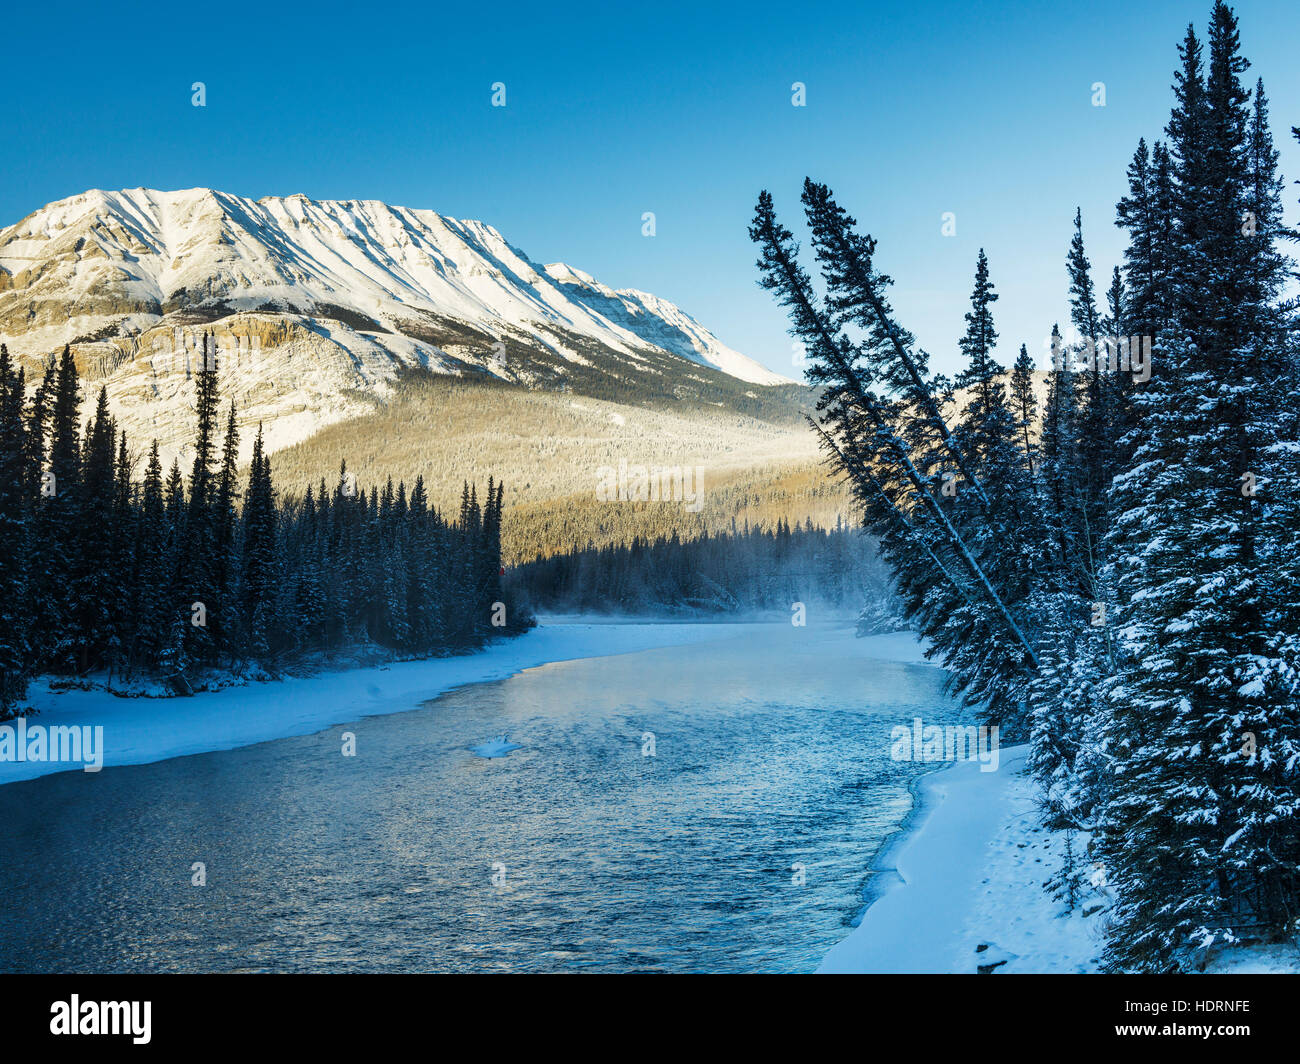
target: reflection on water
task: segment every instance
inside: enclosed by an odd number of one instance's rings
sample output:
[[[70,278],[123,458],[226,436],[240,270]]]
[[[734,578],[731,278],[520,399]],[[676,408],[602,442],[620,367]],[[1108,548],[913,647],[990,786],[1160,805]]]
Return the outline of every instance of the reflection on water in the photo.
[[[936,724],[957,718],[937,668],[864,661],[840,633],[772,625],[701,645],[549,665],[503,681],[460,689],[412,711],[237,750],[87,774],[75,771],[0,788],[0,971],[811,971],[859,912],[868,858],[911,807],[906,786],[919,767],[889,760],[889,729],[920,714]],[[469,748],[505,734],[523,747],[501,758],[479,758]],[[343,732],[356,734],[356,757],[341,756]],[[206,865],[206,886],[190,885],[195,861]]]

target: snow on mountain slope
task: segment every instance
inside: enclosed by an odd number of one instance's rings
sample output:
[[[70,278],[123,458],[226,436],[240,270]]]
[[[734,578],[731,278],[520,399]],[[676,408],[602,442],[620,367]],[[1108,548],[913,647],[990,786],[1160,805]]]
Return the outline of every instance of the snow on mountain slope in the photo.
[[[314,201],[300,195],[252,200],[207,189],[168,192],[134,188],[117,192],[91,191],[49,205],[0,232],[0,336],[34,373],[48,356],[70,342],[94,391],[104,381],[114,410],[132,435],[158,436],[165,450],[182,450],[202,332],[216,334],[225,391],[237,401],[242,421],[267,420],[273,448],[303,438],[324,424],[364,412],[387,393],[403,366],[452,373],[484,372],[535,387],[567,389],[575,374],[601,374],[615,387],[641,373],[671,378],[705,365],[753,385],[789,382],[723,344],[688,313],[648,293],[612,290],[570,266],[535,264],[490,225],[372,201]]]
[[[633,289],[613,290],[597,281],[590,275],[561,263],[545,265],[545,271],[557,284],[565,286],[569,297],[656,346],[703,364],[710,365],[742,380],[762,384],[788,383],[788,379],[765,369],[740,353],[722,343],[695,319],[673,304],[650,293]]]

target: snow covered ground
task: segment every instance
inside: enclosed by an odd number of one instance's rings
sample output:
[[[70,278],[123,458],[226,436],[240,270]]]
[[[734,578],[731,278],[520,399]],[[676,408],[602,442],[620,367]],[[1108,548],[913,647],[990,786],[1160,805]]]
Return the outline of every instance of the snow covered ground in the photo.
[[[867,909],[854,931],[829,952],[818,971],[825,973],[1087,973],[1099,971],[1108,893],[1103,877],[1085,868],[1080,901],[1070,913],[1044,889],[1044,882],[1064,864],[1064,833],[1046,831],[1038,821],[1032,780],[1023,772],[1028,746],[1003,748],[997,772],[981,772],[979,762],[956,763],[919,779],[916,805],[911,819],[873,863],[886,889]],[[1281,945],[1235,947],[1217,953],[1205,970],[1215,974],[1300,973],[1300,949]]]
[[[145,763],[316,732],[332,725],[364,717],[408,710],[454,687],[498,679],[551,662],[629,653],[647,649],[739,637],[752,627],[745,624],[604,624],[551,622],[473,654],[325,672],[316,675],[198,693],[190,698],[118,698],[104,691],[53,691],[44,683],[32,684],[28,700],[37,713],[27,717],[27,726],[103,727],[103,766]],[[83,767],[80,763],[0,760],[0,784]]]
[[[1027,746],[1003,748],[997,772],[981,772],[979,762],[961,762],[922,777],[917,788],[917,805],[907,826],[877,857],[876,868],[888,885],[863,916],[858,927],[826,956],[821,972],[977,973],[980,966],[997,965],[996,972],[1083,972],[1095,970],[1100,949],[1100,897],[1088,898],[1068,917],[1041,885],[1060,865],[1062,839],[1038,826],[1031,781],[1022,774]]]

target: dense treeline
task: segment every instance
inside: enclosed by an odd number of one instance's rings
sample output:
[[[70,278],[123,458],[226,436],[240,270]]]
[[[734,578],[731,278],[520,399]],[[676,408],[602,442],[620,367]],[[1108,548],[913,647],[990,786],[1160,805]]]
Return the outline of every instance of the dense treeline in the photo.
[[[782,520],[771,530],[747,528],[684,540],[675,533],[649,541],[635,536],[630,544],[578,547],[566,553],[539,559],[512,571],[511,582],[535,609],[613,613],[734,613],[775,610],[790,614],[795,605],[860,609],[865,597],[877,601],[887,596],[886,573],[869,538],[840,524],[835,529],[818,529],[809,518],[803,526]]]
[[[1292,264],[1284,254],[1281,191],[1263,83],[1246,88],[1235,14],[1221,1],[1213,6],[1207,49],[1190,26],[1182,43],[1166,140],[1137,146],[1116,221],[1130,241],[1102,296],[1094,285],[1078,211],[1067,258],[1072,339],[1054,330],[1058,352],[1044,409],[1037,410],[1025,346],[1009,375],[993,358],[995,289],[982,251],[962,348],[967,367],[954,383],[935,377],[889,305],[873,238],[862,234],[825,186],[806,181],[802,199],[828,295],[819,299],[765,191],[752,227],[764,286],[775,292],[815,361],[809,379],[825,388],[818,429],[835,464],[847,475],[890,567],[907,616],[931,641],[965,695],[1008,734],[1029,739],[1047,823],[1088,841],[1093,877],[1113,891],[1107,960],[1115,970],[1195,968],[1215,944],[1294,936],[1300,916],[1300,404],[1296,306],[1283,297]],[[953,386],[967,388],[971,399],[954,419],[948,412]],[[1150,364],[1130,341],[1153,337]]]
[[[0,715],[11,711],[38,672],[77,676],[107,670],[111,681],[156,676],[183,692],[203,670],[271,666],[303,655],[371,644],[414,655],[453,652],[479,645],[489,632],[528,623],[503,597],[500,578],[500,536],[504,488],[490,481],[483,500],[466,484],[457,520],[449,521],[428,505],[423,481],[361,490],[343,467],[333,489],[323,481],[296,500],[277,495],[259,428],[246,481],[237,470],[238,428],[233,401],[220,431],[217,358],[206,357],[196,375],[196,429],[193,464],[187,482],[177,461],[165,475],[155,441],[136,480],[127,439],[113,422],[104,389],[83,433],[78,413],[80,382],[70,348],[54,361],[29,397],[24,377],[0,345]]]

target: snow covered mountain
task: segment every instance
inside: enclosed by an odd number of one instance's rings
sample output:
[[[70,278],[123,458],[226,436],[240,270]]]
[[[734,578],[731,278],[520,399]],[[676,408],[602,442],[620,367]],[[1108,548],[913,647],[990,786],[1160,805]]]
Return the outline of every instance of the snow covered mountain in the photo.
[[[116,192],[91,191],[51,204],[0,232],[0,338],[28,366],[29,380],[48,356],[70,342],[93,393],[105,382],[113,409],[134,440],[157,437],[166,451],[183,451],[192,409],[192,375],[204,331],[215,334],[224,395],[235,398],[242,423],[265,421],[272,449],[306,438],[326,424],[367,412],[388,394],[403,368],[418,367],[457,375],[486,374],[547,390],[619,393],[651,378],[661,393],[710,369],[754,385],[790,383],[727,346],[685,311],[647,292],[612,289],[566,264],[536,264],[489,225],[371,201],[314,201],[300,195],[252,200],[207,189],[168,192],[134,189]]]

